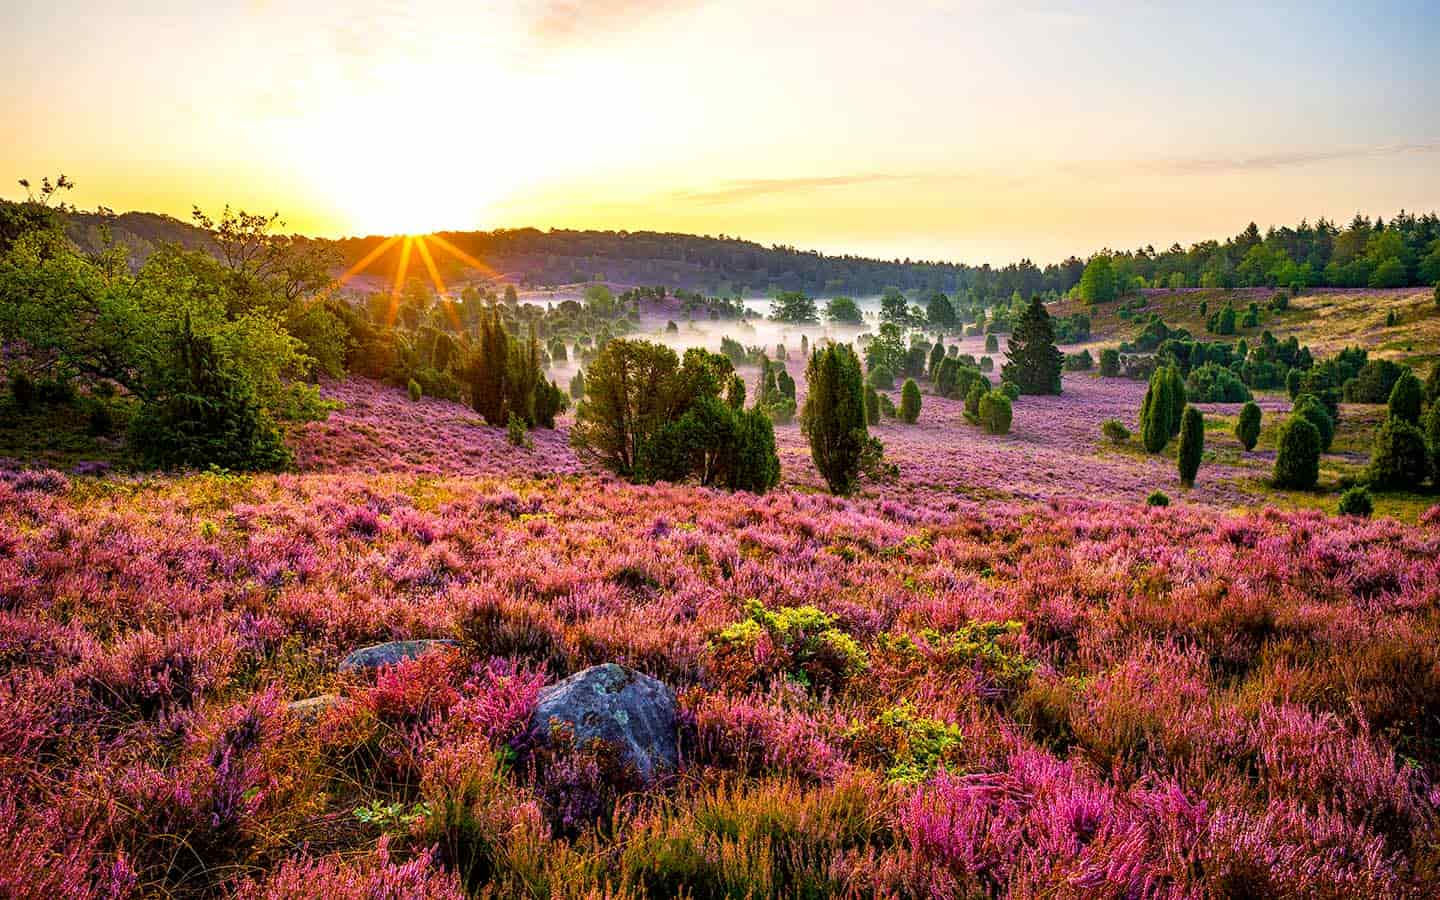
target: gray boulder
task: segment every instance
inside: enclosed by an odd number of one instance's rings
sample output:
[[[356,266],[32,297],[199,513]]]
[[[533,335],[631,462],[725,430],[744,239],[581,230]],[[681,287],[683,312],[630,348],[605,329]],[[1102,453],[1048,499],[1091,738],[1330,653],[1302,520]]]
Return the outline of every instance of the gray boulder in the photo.
[[[313,722],[321,717],[340,700],[339,695],[327,693],[295,701],[287,704],[289,712],[302,722]]]
[[[675,694],[669,687],[656,679],[614,663],[608,663],[589,668],[541,691],[530,725],[531,738],[543,743],[549,740],[553,722],[571,725],[576,745],[583,745],[597,739],[610,745],[622,760],[630,764],[645,783],[652,783],[663,771],[674,771],[678,766],[678,756]]]
[[[355,672],[370,671],[383,667],[397,664],[405,660],[418,657],[438,647],[458,647],[457,641],[445,639],[416,639],[418,640],[395,641],[364,647],[351,652],[339,665],[339,672]]]

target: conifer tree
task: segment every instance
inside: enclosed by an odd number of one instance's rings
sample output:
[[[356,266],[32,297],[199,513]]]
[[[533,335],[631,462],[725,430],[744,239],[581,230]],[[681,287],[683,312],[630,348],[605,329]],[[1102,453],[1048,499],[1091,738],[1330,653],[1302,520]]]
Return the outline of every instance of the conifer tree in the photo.
[[[849,344],[833,344],[813,353],[807,367],[808,392],[802,415],[802,428],[809,441],[813,460],[832,494],[849,494],[855,489],[870,441],[866,419],[864,385],[859,358]]]
[[[1053,322],[1040,297],[1036,294],[1020,317],[1008,342],[1006,363],[1002,368],[1002,379],[1017,384],[1022,394],[1061,394],[1061,374],[1063,366],[1063,355],[1056,346]]]
[[[1178,451],[1178,466],[1181,483],[1187,487],[1193,486],[1203,454],[1204,440],[1204,422],[1202,413],[1193,406],[1186,406],[1182,418]]]
[[[899,417],[904,423],[911,424],[916,422],[921,409],[921,396],[919,388],[913,378],[907,378],[902,388],[901,397],[901,403],[899,409]]]
[[[1152,375],[1144,398],[1141,405],[1139,427],[1142,443],[1147,452],[1158,453],[1162,451],[1168,442],[1170,437],[1168,421],[1171,404],[1170,398],[1171,382],[1165,369],[1157,369]]]

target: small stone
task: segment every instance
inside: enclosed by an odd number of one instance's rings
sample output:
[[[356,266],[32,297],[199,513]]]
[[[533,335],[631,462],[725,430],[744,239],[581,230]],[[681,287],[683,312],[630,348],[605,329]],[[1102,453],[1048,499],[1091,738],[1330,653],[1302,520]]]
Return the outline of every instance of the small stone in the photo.
[[[289,712],[298,719],[308,722],[313,721],[319,718],[340,700],[340,696],[328,693],[292,702],[287,705]]]
[[[416,639],[418,640],[395,641],[364,647],[351,652],[339,665],[339,671],[344,672],[370,671],[387,666],[395,665],[405,660],[418,657],[438,647],[458,647],[457,641],[446,639]]]
[[[541,691],[530,729],[532,738],[542,743],[549,742],[552,723],[563,723],[572,727],[575,745],[584,745],[596,739],[608,744],[648,785],[664,771],[674,771],[678,766],[678,753],[675,694],[667,685],[647,675],[613,663],[608,663],[586,669]]]

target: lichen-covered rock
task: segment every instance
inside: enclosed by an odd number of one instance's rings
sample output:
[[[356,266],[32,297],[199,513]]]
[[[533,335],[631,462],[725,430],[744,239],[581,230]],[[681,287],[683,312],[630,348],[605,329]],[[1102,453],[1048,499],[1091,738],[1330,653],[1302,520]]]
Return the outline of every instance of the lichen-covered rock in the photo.
[[[353,672],[370,671],[386,666],[395,665],[405,660],[420,656],[438,647],[458,647],[457,641],[446,639],[418,639],[416,640],[396,641],[373,645],[358,649],[346,656],[339,666],[340,672]]]
[[[649,783],[663,773],[678,768],[678,756],[675,694],[669,687],[656,679],[614,663],[608,663],[589,668],[541,691],[531,722],[531,736],[542,743],[549,741],[553,725],[564,724],[571,728],[575,744],[582,747],[595,739],[610,745],[621,760],[632,766],[643,782]]]
[[[311,722],[321,717],[340,700],[339,695],[327,693],[295,701],[287,704],[288,712],[302,722]]]

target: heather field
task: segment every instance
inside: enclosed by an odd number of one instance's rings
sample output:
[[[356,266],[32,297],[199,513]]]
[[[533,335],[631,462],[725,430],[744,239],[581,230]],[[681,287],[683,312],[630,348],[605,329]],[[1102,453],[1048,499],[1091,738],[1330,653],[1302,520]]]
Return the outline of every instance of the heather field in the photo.
[[[689,486],[632,486],[579,462],[566,442],[569,417],[517,449],[465,407],[354,379],[325,388],[346,406],[293,436],[297,472],[282,475],[72,476],[46,469],[9,473],[0,485],[0,896],[493,897],[1423,897],[1440,890],[1440,725],[1432,699],[1440,688],[1440,514],[1366,520],[1309,511],[1237,511],[1258,471],[1222,442],[1192,492],[1175,488],[1173,460],[1101,447],[1098,422],[1134,414],[1144,383],[1070,374],[1063,396],[1022,398],[1009,436],[989,436],[959,421],[959,404],[927,396],[919,423],[876,428],[900,474],[847,500],[822,493],[797,425],[776,428],[785,482],[764,497]],[[525,728],[543,686],[600,662],[620,662],[672,685],[680,702],[680,769],[652,787],[629,785],[599,749],[541,750]],[[337,670],[348,651],[375,642],[423,637],[456,641],[370,678]],[[1147,509],[1140,498],[1157,486],[1176,494],[1177,506]]]

